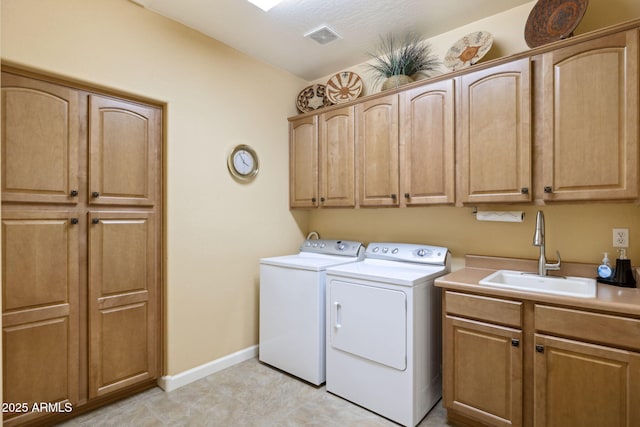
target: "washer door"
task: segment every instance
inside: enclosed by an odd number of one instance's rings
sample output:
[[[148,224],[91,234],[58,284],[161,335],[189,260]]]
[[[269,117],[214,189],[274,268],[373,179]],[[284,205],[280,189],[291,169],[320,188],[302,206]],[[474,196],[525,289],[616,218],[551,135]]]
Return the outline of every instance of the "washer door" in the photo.
[[[406,296],[404,292],[364,285],[354,284],[336,280],[332,280],[329,285],[329,311],[330,345],[335,348],[399,370],[406,370],[407,315]]]

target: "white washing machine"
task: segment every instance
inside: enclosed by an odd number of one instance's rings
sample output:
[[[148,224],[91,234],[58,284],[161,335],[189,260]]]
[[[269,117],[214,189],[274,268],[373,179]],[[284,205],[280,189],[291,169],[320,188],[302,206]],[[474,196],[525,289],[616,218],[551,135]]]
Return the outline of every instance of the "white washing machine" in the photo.
[[[434,279],[450,271],[449,249],[442,247],[396,243],[372,243],[366,248],[364,261],[328,268],[327,273],[327,325],[326,390],[405,426],[415,427],[442,396],[441,355],[441,292],[434,285]]]
[[[310,240],[306,239],[303,243],[298,254],[260,259],[260,313],[259,336],[259,360],[316,385],[325,383],[325,300],[325,280],[327,268],[362,260],[364,255],[364,247],[360,242],[319,239]]]

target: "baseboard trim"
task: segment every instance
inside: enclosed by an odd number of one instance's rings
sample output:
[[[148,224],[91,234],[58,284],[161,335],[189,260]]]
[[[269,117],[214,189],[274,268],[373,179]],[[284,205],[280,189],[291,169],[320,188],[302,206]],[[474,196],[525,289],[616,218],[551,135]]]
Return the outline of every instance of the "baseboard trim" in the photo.
[[[158,379],[157,383],[164,391],[169,392],[206,377],[212,374],[237,364],[255,357],[258,355],[258,344],[242,350],[193,368],[175,375],[164,376]]]

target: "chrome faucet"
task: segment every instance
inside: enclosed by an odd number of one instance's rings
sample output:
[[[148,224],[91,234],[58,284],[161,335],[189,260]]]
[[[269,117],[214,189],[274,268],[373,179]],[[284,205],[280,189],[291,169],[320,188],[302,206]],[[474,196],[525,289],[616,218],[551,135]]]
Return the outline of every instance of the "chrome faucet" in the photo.
[[[540,247],[540,253],[538,261],[538,269],[537,274],[540,276],[547,276],[550,270],[560,270],[561,261],[559,251],[556,251],[557,255],[557,263],[553,264],[549,264],[546,262],[545,251],[545,231],[544,216],[542,211],[538,211],[536,217],[536,222],[535,231],[533,239],[533,245],[539,247]]]

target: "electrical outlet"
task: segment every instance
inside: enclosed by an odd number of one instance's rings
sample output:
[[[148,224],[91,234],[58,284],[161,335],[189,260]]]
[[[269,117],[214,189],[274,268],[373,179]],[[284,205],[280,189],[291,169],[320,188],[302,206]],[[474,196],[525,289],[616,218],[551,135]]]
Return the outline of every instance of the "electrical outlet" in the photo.
[[[629,248],[629,228],[613,228],[613,247],[620,248]]]

